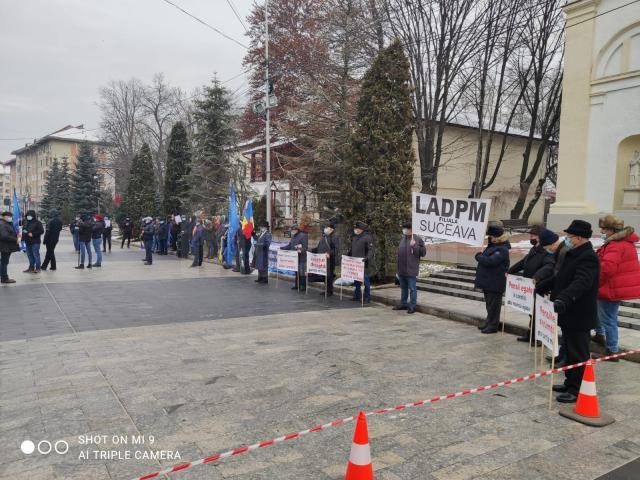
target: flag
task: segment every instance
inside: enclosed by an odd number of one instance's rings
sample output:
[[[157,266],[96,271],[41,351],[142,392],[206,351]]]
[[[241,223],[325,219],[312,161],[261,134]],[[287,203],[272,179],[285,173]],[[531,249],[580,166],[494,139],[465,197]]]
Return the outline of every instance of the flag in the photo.
[[[22,238],[22,230],[20,226],[20,221],[21,217],[20,206],[15,189],[14,187],[13,194],[13,210],[12,214],[13,220],[13,225],[17,235],[20,245],[21,251],[26,251],[26,247]]]
[[[228,265],[232,264],[234,256],[235,240],[236,233],[240,227],[236,205],[236,197],[233,185],[233,182],[230,182],[229,212],[229,227],[227,231],[227,244],[225,260]]]
[[[250,239],[254,230],[254,223],[252,207],[252,200],[253,199],[249,198],[246,203],[245,209],[243,214],[242,225],[242,231],[246,239]]]

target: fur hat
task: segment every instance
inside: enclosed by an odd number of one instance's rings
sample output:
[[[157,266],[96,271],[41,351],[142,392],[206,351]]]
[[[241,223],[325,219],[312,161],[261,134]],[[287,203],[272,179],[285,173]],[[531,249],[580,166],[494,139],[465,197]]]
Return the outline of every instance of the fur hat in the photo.
[[[614,215],[607,215],[599,219],[599,228],[604,229],[610,229],[614,231],[621,231],[624,227],[624,220]]]
[[[504,233],[504,229],[501,225],[493,224],[488,226],[487,231],[487,235],[490,236],[497,237],[501,237]]]
[[[592,227],[590,223],[583,220],[576,219],[572,221],[569,227],[565,231],[566,233],[574,235],[582,238],[589,239],[592,235]]]

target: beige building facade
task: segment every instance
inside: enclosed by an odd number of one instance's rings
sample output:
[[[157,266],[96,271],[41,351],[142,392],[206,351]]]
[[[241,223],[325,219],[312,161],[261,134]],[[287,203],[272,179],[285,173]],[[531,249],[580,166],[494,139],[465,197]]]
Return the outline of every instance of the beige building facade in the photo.
[[[626,222],[636,227],[640,227],[640,3],[630,3],[626,0],[579,0],[568,3],[564,8],[567,17],[565,61],[558,167],[557,201],[551,208],[548,225],[557,231],[565,228],[572,218],[581,218],[591,222],[597,229],[597,217],[614,212],[624,218]]]

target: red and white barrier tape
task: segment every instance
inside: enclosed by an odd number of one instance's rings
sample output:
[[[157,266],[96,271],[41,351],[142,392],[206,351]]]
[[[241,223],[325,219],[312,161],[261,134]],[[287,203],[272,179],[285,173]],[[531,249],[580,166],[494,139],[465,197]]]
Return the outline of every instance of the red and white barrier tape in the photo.
[[[404,404],[389,408],[377,409],[366,413],[367,416],[383,414],[408,408],[422,406],[444,400],[458,397],[522,382],[584,366],[589,363],[595,363],[626,356],[640,352],[640,348],[607,356],[549,370],[488,385],[439,396],[430,399]],[[132,479],[133,480],[148,480],[172,473],[185,470],[198,465],[214,462],[222,459],[242,454],[303,436],[310,433],[325,430],[331,427],[339,426],[357,419],[357,415],[342,419],[338,419],[326,424],[317,426],[298,432],[246,446],[237,448],[223,453],[216,454],[190,462],[181,464],[167,469]]]

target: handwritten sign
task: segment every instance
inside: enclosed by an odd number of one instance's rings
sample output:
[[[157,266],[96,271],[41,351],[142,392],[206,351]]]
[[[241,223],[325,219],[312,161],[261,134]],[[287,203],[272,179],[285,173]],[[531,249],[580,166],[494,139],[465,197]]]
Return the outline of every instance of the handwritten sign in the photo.
[[[341,278],[348,280],[364,282],[364,259],[362,258],[346,256],[343,255],[341,259]]]
[[[308,274],[315,274],[325,276],[327,275],[327,259],[325,253],[321,253],[315,254],[316,253],[307,252],[307,270]]]
[[[280,270],[298,271],[298,254],[296,251],[286,250],[277,250],[277,269]]]
[[[541,341],[543,345],[553,351],[553,355],[557,356],[559,352],[557,337],[558,333],[557,315],[554,311],[553,303],[540,295],[536,295],[535,321],[536,339]]]
[[[507,280],[505,297],[506,305],[513,309],[529,315],[533,315],[534,297],[535,286],[532,279],[513,275],[508,275]]]

